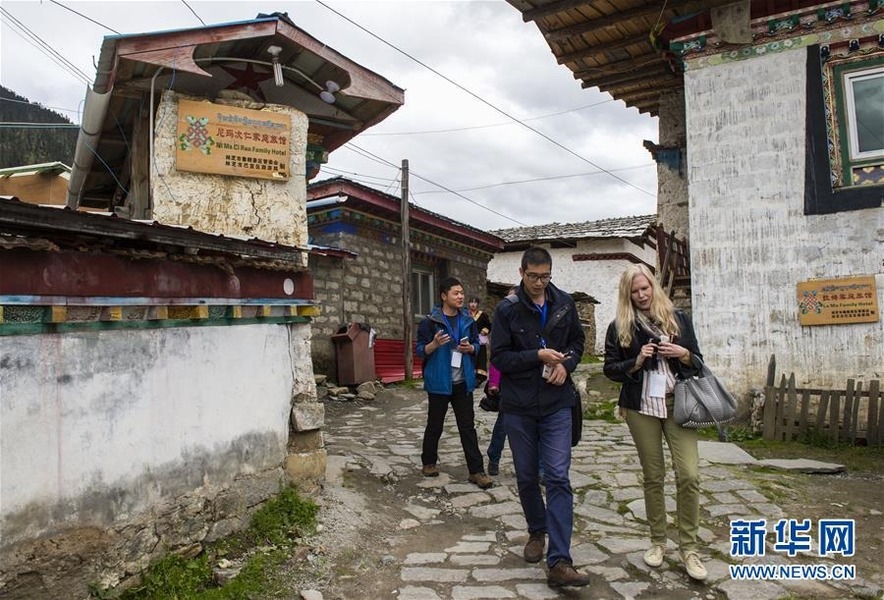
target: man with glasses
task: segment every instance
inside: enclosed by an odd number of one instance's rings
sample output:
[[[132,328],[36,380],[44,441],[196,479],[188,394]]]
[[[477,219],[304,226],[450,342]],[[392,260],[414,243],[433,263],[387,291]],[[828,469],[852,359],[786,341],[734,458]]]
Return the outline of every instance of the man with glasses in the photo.
[[[573,524],[573,496],[569,478],[572,438],[572,409],[577,401],[576,391],[570,376],[582,357],[584,346],[584,335],[576,308],[570,296],[550,283],[552,260],[548,250],[533,246],[523,253],[520,270],[521,282],[515,294],[504,299],[495,309],[491,337],[491,361],[501,373],[500,392],[500,412],[505,415],[505,426],[513,457],[520,500],[530,536],[522,554],[527,562],[536,563],[542,560],[546,536],[550,539],[546,558],[549,586],[586,586],[590,578],[573,567],[570,549]],[[541,455],[545,464],[546,505],[540,489],[538,462]]]

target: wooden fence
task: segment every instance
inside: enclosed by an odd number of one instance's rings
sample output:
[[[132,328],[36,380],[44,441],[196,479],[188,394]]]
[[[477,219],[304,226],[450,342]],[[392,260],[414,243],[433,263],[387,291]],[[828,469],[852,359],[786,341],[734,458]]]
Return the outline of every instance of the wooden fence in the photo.
[[[811,435],[834,442],[880,446],[884,440],[884,397],[881,393],[879,380],[870,380],[864,389],[863,381],[848,379],[844,390],[827,390],[808,388],[796,388],[794,372],[787,378],[782,374],[779,385],[775,385],[775,359],[772,355],[768,371],[763,414],[763,438],[771,440],[802,441]]]

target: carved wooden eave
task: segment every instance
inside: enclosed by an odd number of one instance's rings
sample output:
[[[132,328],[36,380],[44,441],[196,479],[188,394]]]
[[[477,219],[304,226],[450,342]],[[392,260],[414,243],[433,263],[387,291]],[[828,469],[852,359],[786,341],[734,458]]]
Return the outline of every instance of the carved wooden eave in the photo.
[[[256,102],[295,107],[309,117],[309,129],[326,152],[338,148],[363,131],[385,119],[404,103],[404,91],[381,76],[356,63],[294,25],[285,14],[275,13],[247,21],[206,26],[192,29],[108,36],[102,44],[95,81],[87,97],[77,155],[72,173],[69,203],[97,207],[111,207],[129,170],[137,144],[132,143],[137,131],[147,128],[147,114],[156,107],[162,92],[170,89],[182,95],[212,99],[230,91],[243,93]],[[278,57],[283,73],[283,86],[275,85],[272,69],[273,56],[267,50],[274,46],[280,48]],[[331,104],[319,98],[330,80],[340,88]],[[255,72],[253,77],[232,74],[233,70]],[[93,150],[100,160],[93,160]],[[155,106],[148,107],[151,98]]]
[[[534,23],[547,42],[558,63],[568,67],[584,88],[596,87],[642,112],[658,114],[660,94],[680,89],[683,85],[684,60],[682,54],[671,49],[671,41],[688,39],[713,30],[711,12],[715,9],[734,4],[736,0],[669,0],[662,2],[643,0],[508,0],[522,15],[524,21]],[[757,24],[790,12],[814,10],[819,7],[844,3],[805,0],[752,0],[748,3],[751,22]],[[741,44],[725,44],[729,49],[740,48]]]

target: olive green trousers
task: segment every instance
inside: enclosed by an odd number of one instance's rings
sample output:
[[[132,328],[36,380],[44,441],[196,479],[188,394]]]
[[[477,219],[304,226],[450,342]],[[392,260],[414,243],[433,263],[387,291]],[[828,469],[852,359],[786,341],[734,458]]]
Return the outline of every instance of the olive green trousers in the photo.
[[[638,452],[643,475],[644,499],[652,544],[666,545],[667,535],[667,517],[664,492],[665,472],[663,442],[664,436],[669,447],[676,476],[676,521],[679,548],[682,553],[698,551],[699,507],[698,452],[698,438],[696,430],[684,428],[676,424],[672,418],[671,399],[667,398],[668,417],[664,419],[645,415],[633,410],[626,410],[626,421]]]

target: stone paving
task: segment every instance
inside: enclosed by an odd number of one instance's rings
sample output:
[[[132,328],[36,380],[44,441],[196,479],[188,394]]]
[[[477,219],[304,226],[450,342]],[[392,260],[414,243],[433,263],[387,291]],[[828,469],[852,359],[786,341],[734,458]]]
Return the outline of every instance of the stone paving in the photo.
[[[483,491],[466,482],[466,468],[451,412],[440,445],[439,478],[420,478],[420,445],[425,419],[425,395],[417,390],[398,390],[381,394],[375,402],[327,415],[325,433],[329,460],[328,485],[342,485],[342,472],[362,470],[395,488],[408,499],[402,508],[410,515],[399,522],[399,533],[417,542],[408,546],[421,548],[396,557],[394,547],[386,558],[398,571],[398,587],[393,594],[400,600],[507,598],[710,598],[744,599],[876,597],[881,591],[859,579],[850,582],[782,581],[737,581],[730,578],[729,520],[738,517],[765,517],[769,522],[787,515],[754,487],[744,466],[732,463],[719,448],[701,449],[701,539],[705,546],[701,553],[710,575],[705,585],[691,581],[684,572],[671,539],[662,568],[650,569],[641,560],[648,543],[638,458],[625,424],[585,420],[583,440],[573,451],[571,477],[575,495],[575,530],[571,544],[575,567],[592,575],[590,587],[553,589],[546,586],[545,560],[536,566],[524,562],[520,556],[527,537],[508,448],[504,452],[500,473],[493,488]],[[497,414],[477,410],[477,427],[483,454]],[[800,562],[769,551],[767,556],[751,561],[783,564]],[[668,511],[673,512],[675,484],[668,464],[669,478],[666,483]],[[384,408],[389,394],[399,397],[393,415]],[[849,560],[814,559],[810,562],[849,564]],[[675,534],[670,513],[670,538]]]

